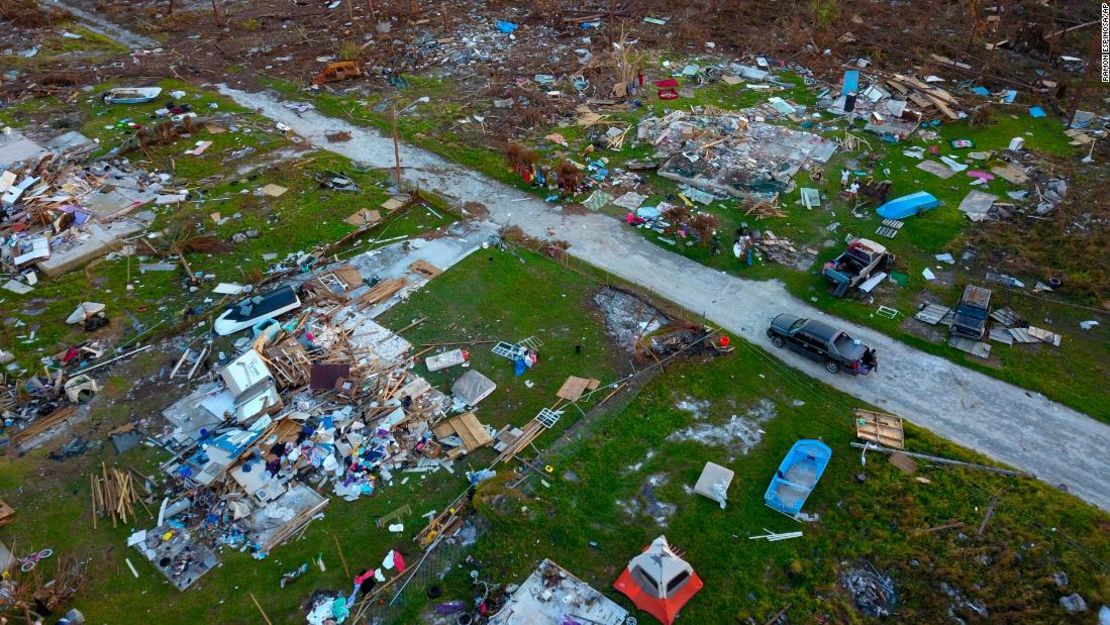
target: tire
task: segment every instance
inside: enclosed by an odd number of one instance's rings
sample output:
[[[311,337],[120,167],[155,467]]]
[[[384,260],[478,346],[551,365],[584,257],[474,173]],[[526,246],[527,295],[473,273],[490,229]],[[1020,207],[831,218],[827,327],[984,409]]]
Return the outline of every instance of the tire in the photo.
[[[786,345],[784,339],[780,336],[775,335],[771,337],[771,343],[777,348],[782,348]]]
[[[837,362],[829,360],[825,362],[824,367],[827,372],[834,375],[840,373],[841,366]]]

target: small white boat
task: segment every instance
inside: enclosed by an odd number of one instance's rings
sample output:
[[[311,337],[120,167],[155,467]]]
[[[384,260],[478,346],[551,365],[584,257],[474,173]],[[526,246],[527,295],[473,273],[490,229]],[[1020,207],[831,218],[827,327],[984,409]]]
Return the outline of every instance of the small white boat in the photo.
[[[137,104],[151,102],[161,94],[163,88],[157,87],[148,87],[146,88],[114,88],[105,93],[104,97],[104,101],[109,104]]]
[[[224,336],[246,329],[251,328],[262,322],[279,316],[300,307],[301,303],[294,290],[288,285],[262,295],[256,295],[243,300],[225,310],[214,322],[214,330],[217,335]]]

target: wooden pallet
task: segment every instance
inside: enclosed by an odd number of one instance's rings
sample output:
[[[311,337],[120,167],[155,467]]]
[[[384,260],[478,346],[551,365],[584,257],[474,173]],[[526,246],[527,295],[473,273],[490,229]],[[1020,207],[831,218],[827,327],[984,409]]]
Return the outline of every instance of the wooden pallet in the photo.
[[[904,432],[902,419],[898,416],[875,412],[858,408],[854,410],[856,417],[856,433],[858,438],[880,444],[889,447],[904,449]]]

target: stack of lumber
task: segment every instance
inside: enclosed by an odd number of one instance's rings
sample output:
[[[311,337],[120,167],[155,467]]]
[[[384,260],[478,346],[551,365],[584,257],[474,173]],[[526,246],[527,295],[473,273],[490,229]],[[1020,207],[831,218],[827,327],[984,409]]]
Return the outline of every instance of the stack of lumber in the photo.
[[[887,79],[886,85],[903,98],[908,100],[923,110],[936,109],[950,119],[960,119],[958,112],[960,104],[952,95],[942,88],[924,82],[914,78],[898,74],[894,74],[892,78]]]
[[[36,420],[27,427],[14,434],[11,438],[11,443],[16,446],[20,446],[24,442],[52,427],[76,415],[77,411],[77,407],[73,405],[69,405],[57,409],[49,414]]]
[[[387,300],[399,291],[405,286],[407,281],[403,278],[388,280],[383,280],[357,299],[358,303],[363,306],[372,306],[378,304]]]
[[[497,458],[494,461],[491,466],[511,460],[533,442],[542,432],[545,428],[536,420],[534,419],[526,424],[522,429],[522,434],[514,440],[510,442]]]
[[[109,517],[114,528],[120,523],[127,524],[135,521],[136,517],[133,504],[138,502],[153,520],[153,515],[139,496],[132,474],[114,467],[110,470],[102,463],[102,475],[90,474],[91,494],[93,506],[93,526],[95,530],[98,517]]]

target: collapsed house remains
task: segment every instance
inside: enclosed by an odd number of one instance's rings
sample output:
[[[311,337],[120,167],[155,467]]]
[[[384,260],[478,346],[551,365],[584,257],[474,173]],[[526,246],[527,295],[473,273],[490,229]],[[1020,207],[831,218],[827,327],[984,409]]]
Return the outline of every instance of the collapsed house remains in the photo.
[[[69,132],[53,139],[42,146],[22,136],[0,145],[0,239],[0,262],[5,272],[17,275],[3,287],[16,292],[28,292],[38,280],[36,271],[51,277],[76,269],[97,258],[123,247],[125,239],[143,232],[154,219],[153,212],[138,209],[148,205],[181,202],[185,196],[172,190],[170,174],[147,172],[134,166],[125,157],[83,163],[82,158],[98,146],[77,132]]]
[[[824,163],[835,153],[838,144],[814,134],[765,121],[779,117],[796,117],[805,111],[778,98],[773,98],[774,102],[741,111],[694,114],[675,110],[660,118],[652,117],[640,122],[637,137],[654,146],[656,159],[666,159],[659,167],[658,172],[661,176],[723,196],[745,197],[755,194],[769,196],[791,190],[796,173],[811,162]]]

